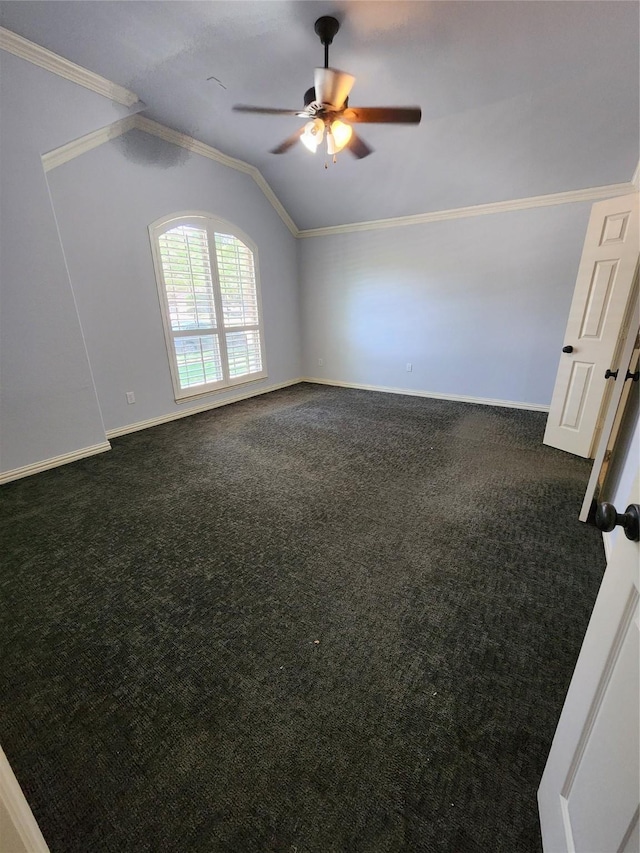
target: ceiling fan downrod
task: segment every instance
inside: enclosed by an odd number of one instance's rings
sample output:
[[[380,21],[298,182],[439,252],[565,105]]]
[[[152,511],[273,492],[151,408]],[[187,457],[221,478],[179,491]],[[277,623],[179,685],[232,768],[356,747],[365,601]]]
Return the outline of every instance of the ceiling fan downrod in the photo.
[[[419,106],[397,107],[349,107],[349,95],[356,78],[352,75],[329,66],[329,47],[340,28],[339,20],[331,16],[322,16],[315,21],[314,29],[325,49],[324,68],[316,67],[314,71],[314,84],[304,93],[304,109],[284,109],[237,104],[232,108],[240,112],[271,115],[295,116],[306,120],[306,124],[288,136],[282,143],[272,150],[272,154],[281,154],[289,150],[299,141],[314,154],[326,135],[327,154],[335,159],[336,154],[346,148],[358,159],[363,159],[372,153],[372,149],[355,133],[352,123],[419,124],[421,119],[421,110]]]
[[[324,47],[324,68],[328,68],[329,50],[329,46],[332,42],[340,27],[338,20],[331,16],[323,16],[316,20],[314,27],[315,31]]]

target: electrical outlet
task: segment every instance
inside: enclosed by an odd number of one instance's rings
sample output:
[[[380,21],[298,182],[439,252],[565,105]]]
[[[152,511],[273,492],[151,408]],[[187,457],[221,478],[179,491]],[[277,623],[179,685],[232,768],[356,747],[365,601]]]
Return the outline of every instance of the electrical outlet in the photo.
[[[319,366],[323,366],[323,358],[319,358],[318,360],[318,364]]]
[[[412,363],[408,362],[406,365],[406,371],[408,372],[412,372]]]
[[[131,392],[126,392],[126,396],[127,402],[128,404],[132,404],[135,403],[135,396],[134,392],[130,391]]]

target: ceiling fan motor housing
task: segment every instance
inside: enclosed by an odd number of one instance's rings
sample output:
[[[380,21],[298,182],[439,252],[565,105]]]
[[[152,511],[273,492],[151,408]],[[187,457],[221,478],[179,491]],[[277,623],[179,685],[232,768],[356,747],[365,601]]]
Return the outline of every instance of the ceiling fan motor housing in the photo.
[[[316,94],[315,87],[311,87],[304,93],[304,107],[307,107],[316,100]],[[342,105],[342,109],[346,109],[348,106],[348,96]]]

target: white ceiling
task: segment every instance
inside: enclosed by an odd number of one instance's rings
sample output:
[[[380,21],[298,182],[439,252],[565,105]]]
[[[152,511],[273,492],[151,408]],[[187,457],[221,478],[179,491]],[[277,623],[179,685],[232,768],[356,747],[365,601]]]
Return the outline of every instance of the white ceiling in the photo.
[[[232,2],[65,0],[1,2],[1,25],[135,92],[148,105],[144,114],[258,167],[300,229],[427,212],[629,181],[638,161],[639,11],[638,2],[592,1],[430,2],[314,2],[268,0]],[[376,151],[360,162],[344,151],[326,171],[322,154],[311,155],[300,144],[280,157],[267,152],[298,126],[300,118],[239,115],[230,108],[237,103],[293,108],[302,106],[304,91],[313,84],[313,67],[323,65],[323,49],[312,27],[317,17],[333,13],[342,23],[330,51],[330,64],[357,76],[349,101],[354,106],[420,104],[424,115],[419,127],[360,125],[359,132]]]

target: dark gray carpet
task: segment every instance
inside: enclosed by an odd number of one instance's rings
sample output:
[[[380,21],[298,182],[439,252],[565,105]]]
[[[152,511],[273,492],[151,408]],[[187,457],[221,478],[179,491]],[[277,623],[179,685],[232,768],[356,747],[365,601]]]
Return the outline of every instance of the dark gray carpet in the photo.
[[[2,621],[3,708],[0,739],[53,853],[138,853],[142,851],[323,853],[397,851],[521,853],[540,850],[536,798],[537,787],[605,563],[600,534],[577,521],[590,463],[541,445],[544,414],[307,385],[299,386],[117,439],[111,452],[7,485],[0,490],[5,614]]]

